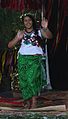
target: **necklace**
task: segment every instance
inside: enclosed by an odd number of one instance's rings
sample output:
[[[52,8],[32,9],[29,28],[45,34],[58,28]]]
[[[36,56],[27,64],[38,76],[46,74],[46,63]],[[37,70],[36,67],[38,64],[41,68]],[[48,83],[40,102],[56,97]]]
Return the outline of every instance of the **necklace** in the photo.
[[[25,35],[28,35],[29,36],[34,33],[34,30],[33,30],[30,32],[25,31]]]
[[[39,46],[39,44],[37,40],[37,38],[34,31],[30,31],[32,32],[25,32],[24,37],[24,42],[26,45],[31,44],[34,46],[37,46],[35,45]]]

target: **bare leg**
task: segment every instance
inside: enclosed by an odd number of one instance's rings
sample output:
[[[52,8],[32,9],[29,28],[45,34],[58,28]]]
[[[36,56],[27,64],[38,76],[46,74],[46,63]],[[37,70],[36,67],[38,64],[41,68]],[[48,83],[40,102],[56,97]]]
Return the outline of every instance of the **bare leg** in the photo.
[[[32,100],[31,108],[36,108],[36,104],[37,100],[36,102],[36,97],[34,96],[33,95]]]

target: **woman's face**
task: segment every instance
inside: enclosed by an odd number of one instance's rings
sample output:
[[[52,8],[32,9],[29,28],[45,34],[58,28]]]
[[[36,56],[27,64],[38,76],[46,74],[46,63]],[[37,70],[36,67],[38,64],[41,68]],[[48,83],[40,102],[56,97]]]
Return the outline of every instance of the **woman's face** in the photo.
[[[32,20],[29,16],[25,16],[27,17],[24,17],[24,24],[26,29],[30,29],[34,27],[33,26]]]

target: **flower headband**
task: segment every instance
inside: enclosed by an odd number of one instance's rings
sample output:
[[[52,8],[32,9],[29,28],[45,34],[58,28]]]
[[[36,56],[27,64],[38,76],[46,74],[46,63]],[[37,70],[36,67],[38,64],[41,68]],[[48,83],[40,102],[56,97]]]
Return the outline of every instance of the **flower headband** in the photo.
[[[20,19],[23,19],[21,18],[31,15],[29,16],[33,16],[35,15],[29,12],[27,13],[25,13],[20,16]]]

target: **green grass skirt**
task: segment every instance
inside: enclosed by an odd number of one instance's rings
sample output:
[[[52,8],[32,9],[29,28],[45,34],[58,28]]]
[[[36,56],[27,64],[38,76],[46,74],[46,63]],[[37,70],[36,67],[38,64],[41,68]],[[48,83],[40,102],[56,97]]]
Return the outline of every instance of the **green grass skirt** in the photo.
[[[40,91],[42,87],[44,80],[43,82],[43,77],[42,62],[42,56],[38,56],[32,55],[34,56],[30,55],[20,55],[19,53],[18,60],[18,70],[19,82],[19,86],[22,93],[22,96],[24,100],[31,98],[32,96],[36,96]],[[45,82],[46,84],[46,79]]]

